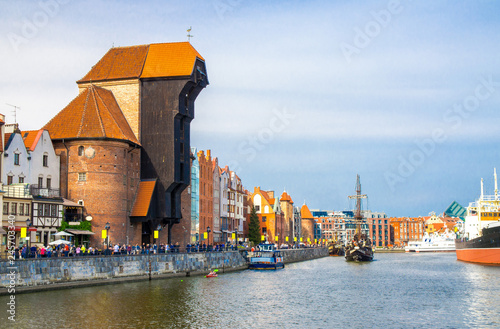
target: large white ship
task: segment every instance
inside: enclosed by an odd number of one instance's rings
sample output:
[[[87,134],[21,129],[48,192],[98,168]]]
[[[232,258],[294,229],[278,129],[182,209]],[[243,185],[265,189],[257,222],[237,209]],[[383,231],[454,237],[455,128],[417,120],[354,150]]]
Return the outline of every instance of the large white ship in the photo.
[[[446,229],[445,233],[439,234],[436,232],[429,234],[425,232],[422,239],[417,241],[409,241],[408,246],[405,247],[405,252],[451,252],[456,250],[455,242],[456,234],[450,230]]]

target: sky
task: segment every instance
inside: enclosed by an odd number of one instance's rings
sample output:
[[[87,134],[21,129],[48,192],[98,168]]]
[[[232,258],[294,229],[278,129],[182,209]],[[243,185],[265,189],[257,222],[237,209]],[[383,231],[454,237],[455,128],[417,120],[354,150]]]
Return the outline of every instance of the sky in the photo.
[[[195,118],[191,125],[191,145],[199,150],[210,149],[221,165],[227,165],[239,175],[245,188],[252,192],[255,186],[281,194],[286,189],[298,207],[306,203],[310,209],[347,210],[354,206],[347,197],[355,193],[356,174],[360,175],[363,193],[369,196],[363,208],[385,213],[390,217],[425,216],[432,212],[441,213],[454,201],[466,206],[480,195],[480,179],[484,178],[485,194],[494,194],[493,169],[500,166],[498,137],[500,94],[500,3],[493,1],[265,1],[225,0],[193,1],[104,1],[41,0],[37,1],[0,1],[0,113],[5,114],[7,123],[19,122],[21,130],[39,129],[68,104],[77,94],[76,81],[84,76],[111,47],[170,42],[187,41],[187,29],[191,27],[191,43],[205,59],[210,85],[199,94],[195,104]]]

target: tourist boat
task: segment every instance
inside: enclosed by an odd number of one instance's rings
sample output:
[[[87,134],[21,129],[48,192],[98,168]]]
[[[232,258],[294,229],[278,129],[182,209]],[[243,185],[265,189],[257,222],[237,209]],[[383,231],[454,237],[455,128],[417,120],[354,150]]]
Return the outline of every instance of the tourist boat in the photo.
[[[284,262],[283,257],[280,251],[276,249],[274,244],[266,243],[262,243],[258,245],[257,250],[253,252],[252,256],[250,258],[249,269],[260,270],[266,270],[271,269],[275,270],[284,268]]]
[[[216,277],[218,276],[216,272],[214,271],[211,272],[204,277],[210,278],[211,277]]]
[[[358,262],[371,261],[373,260],[373,254],[372,243],[368,236],[362,233],[361,225],[365,222],[361,213],[361,199],[368,197],[361,194],[361,187],[359,175],[357,175],[356,191],[356,195],[348,197],[351,199],[356,199],[356,210],[355,214],[354,219],[356,226],[356,231],[352,240],[348,242],[345,248],[345,259],[348,261],[354,261]]]
[[[424,234],[422,239],[417,241],[409,241],[408,246],[405,247],[405,252],[452,252],[456,250],[455,244],[456,234],[450,230],[446,229],[445,233],[439,234],[437,231],[430,235],[426,231]]]
[[[481,194],[478,200],[470,203],[467,209],[467,213],[459,236],[456,241],[456,251],[458,260],[467,262],[491,265],[500,265],[500,199],[498,195],[498,190],[496,170],[494,168],[494,182],[495,188],[494,195],[484,195],[484,190],[483,181],[481,178]]]
[[[343,245],[334,241],[332,241],[328,244],[329,254],[331,256],[344,256],[345,253]]]

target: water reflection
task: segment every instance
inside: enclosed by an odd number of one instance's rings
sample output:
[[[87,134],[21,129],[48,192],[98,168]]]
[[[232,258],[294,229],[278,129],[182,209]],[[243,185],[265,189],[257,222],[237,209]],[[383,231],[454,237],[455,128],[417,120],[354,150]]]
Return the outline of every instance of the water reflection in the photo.
[[[314,328],[377,327],[391,328],[412,327],[498,327],[500,323],[500,284],[497,279],[500,269],[457,262],[454,254],[377,254],[377,261],[367,264],[346,263],[342,257],[330,257],[308,262],[291,264],[277,272],[262,272],[246,271],[221,274],[216,278],[194,277],[169,279],[17,295],[17,328],[71,328],[75,327],[90,328],[256,328],[265,327]],[[6,311],[0,314],[0,323],[7,323]],[[8,297],[1,296],[0,303],[5,306]]]

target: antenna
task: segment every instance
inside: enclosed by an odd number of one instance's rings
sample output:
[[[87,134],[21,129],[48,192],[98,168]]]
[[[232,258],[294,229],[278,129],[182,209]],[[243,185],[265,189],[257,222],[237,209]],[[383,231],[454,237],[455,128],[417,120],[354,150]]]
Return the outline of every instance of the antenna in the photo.
[[[14,108],[13,112],[14,114],[14,123],[17,123],[17,110],[20,110],[21,108],[15,105],[12,105],[7,103],[5,104]]]
[[[187,28],[188,35],[187,33],[188,41],[189,43],[190,41],[190,40],[193,36],[194,38],[194,36],[190,34],[190,33],[192,29],[191,25],[188,30]]]
[[[497,177],[496,168],[494,168],[494,177],[495,189],[494,194],[495,192],[495,201],[499,200],[498,199],[498,190]]]

